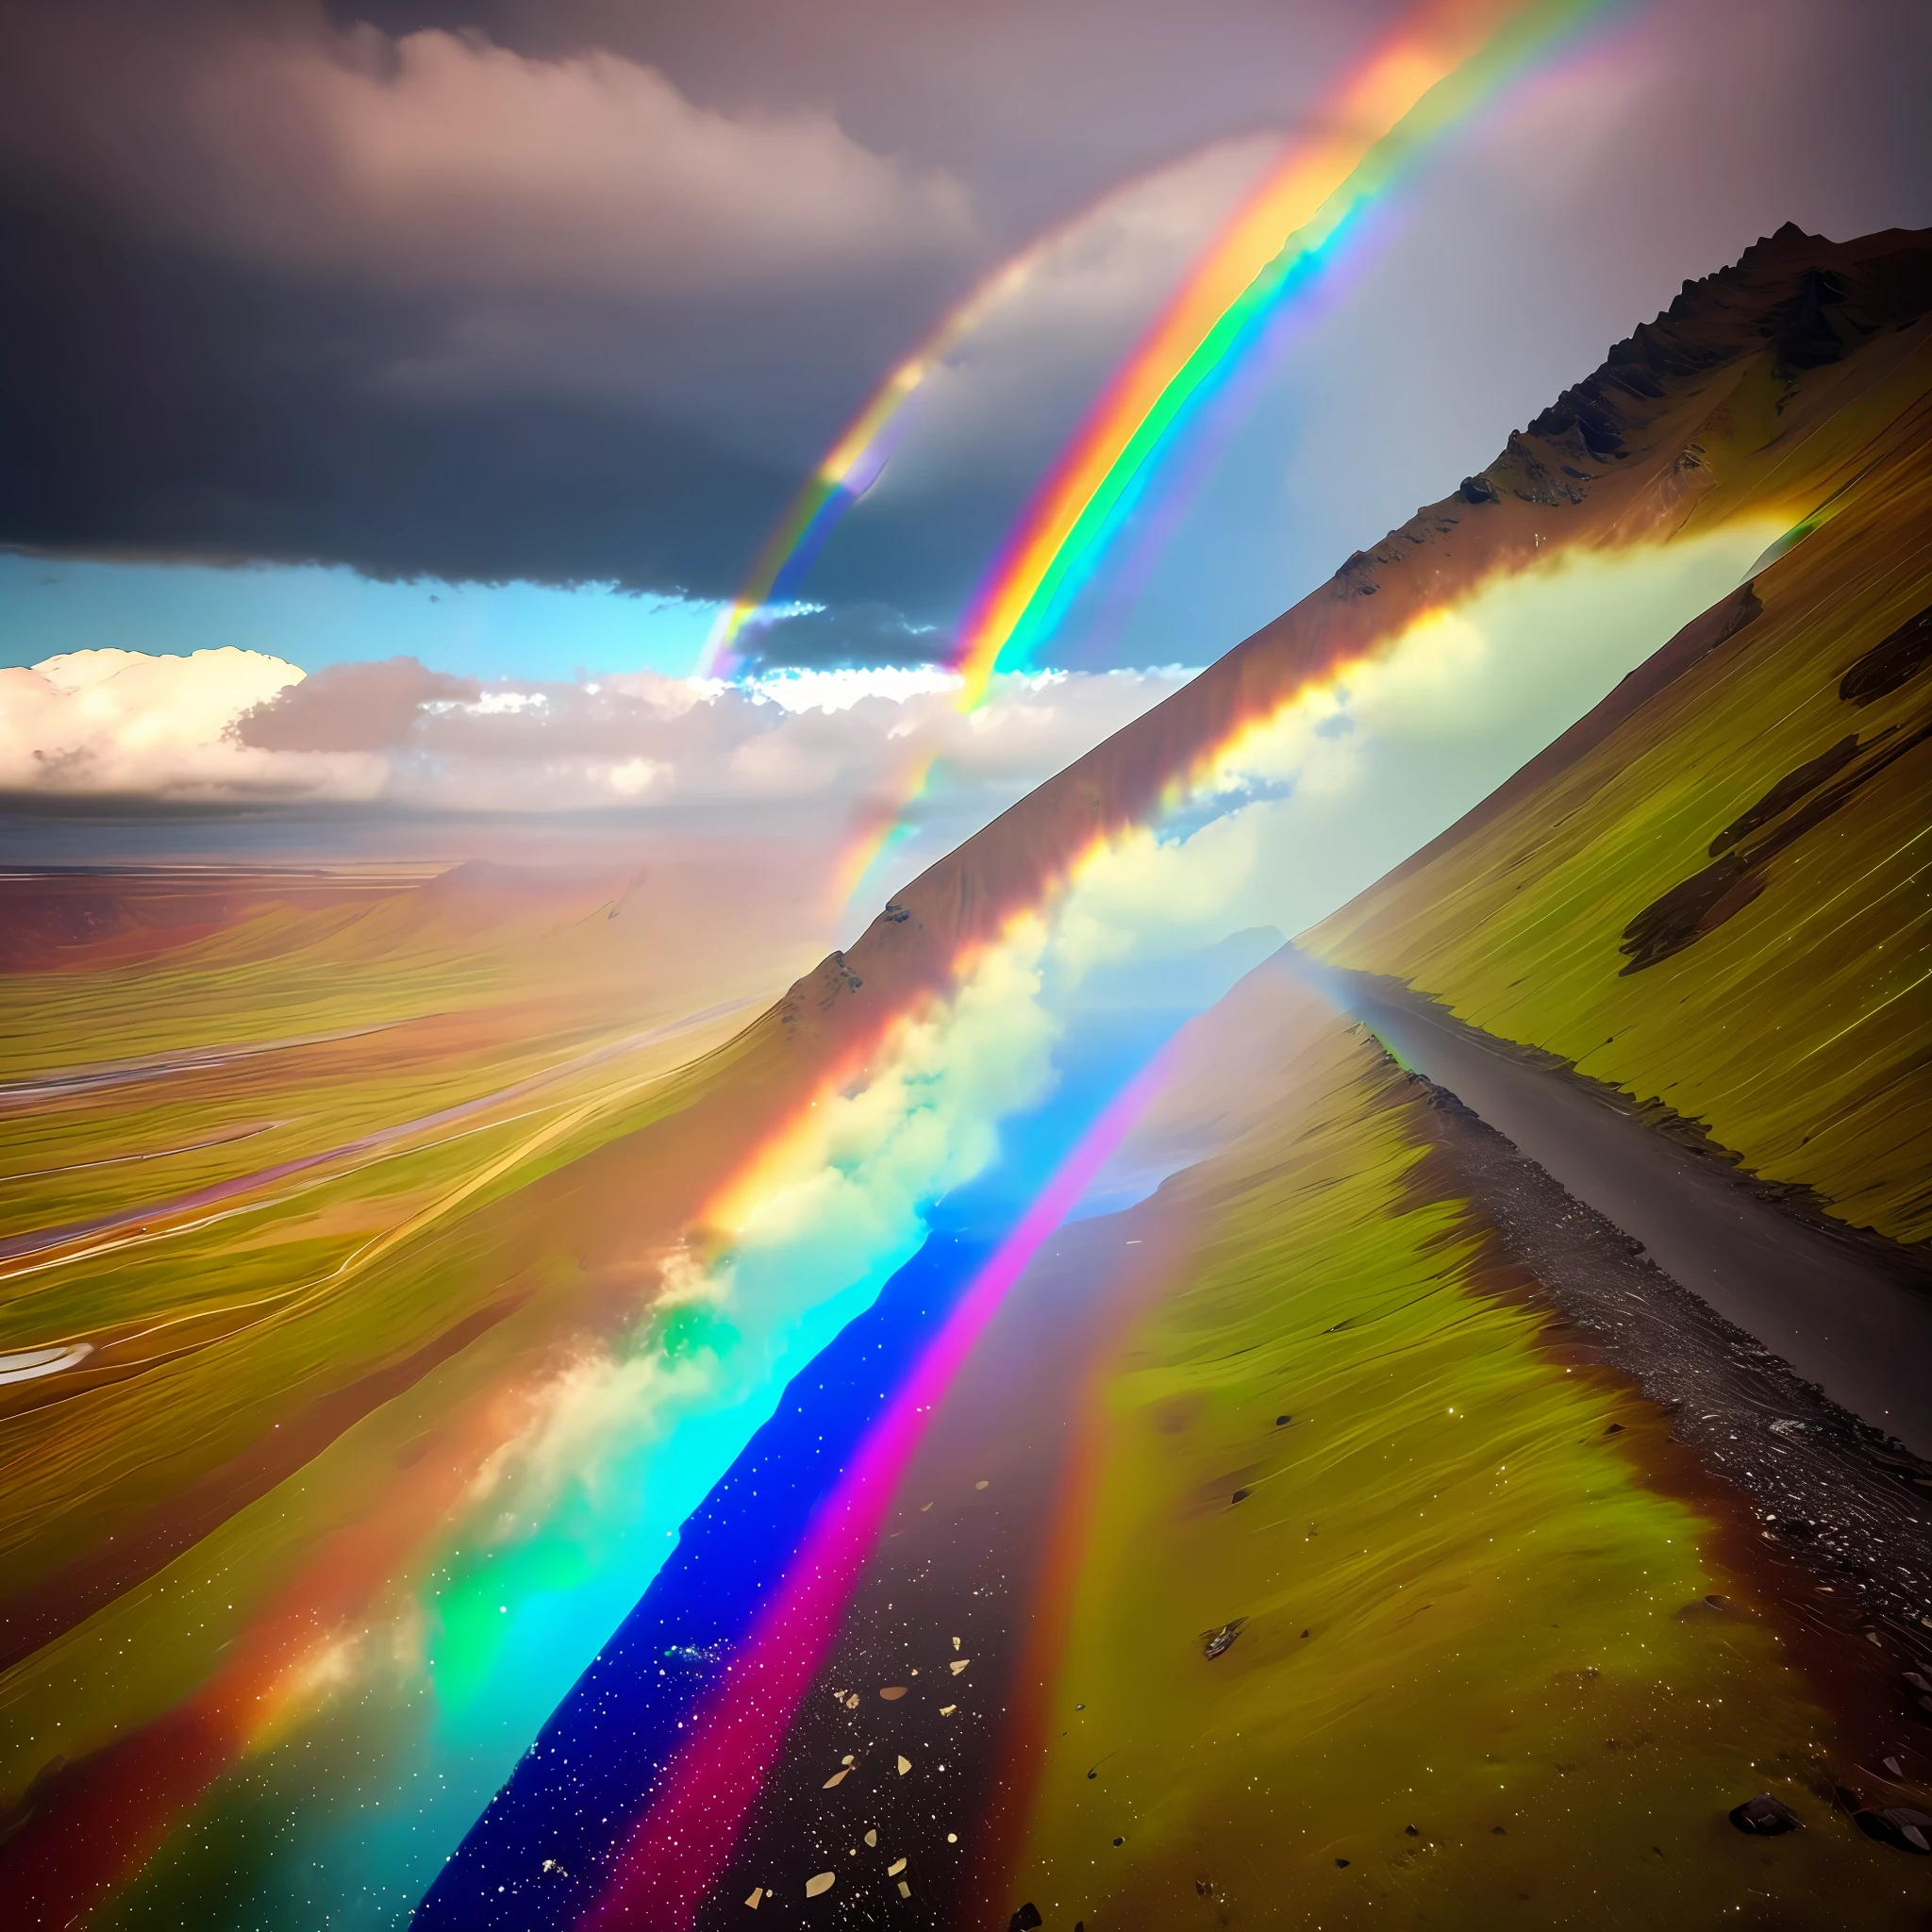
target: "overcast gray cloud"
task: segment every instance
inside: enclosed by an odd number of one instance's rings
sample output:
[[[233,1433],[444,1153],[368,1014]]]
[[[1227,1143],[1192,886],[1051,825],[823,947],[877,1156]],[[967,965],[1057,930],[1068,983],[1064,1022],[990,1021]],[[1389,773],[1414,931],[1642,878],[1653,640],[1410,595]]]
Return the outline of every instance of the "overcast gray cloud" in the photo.
[[[772,629],[765,661],[842,662],[873,645],[902,662],[944,631],[1055,448],[1268,150],[1396,10],[1325,0],[1079,0],[676,4],[508,0],[324,8],[319,1],[13,0],[0,30],[0,541],[79,554],[343,561],[382,575],[591,580],[714,596],[732,590],[802,472],[905,348],[1008,250],[1112,192],[921,396],[892,465],[820,556],[805,591],[827,610]],[[1090,661],[1210,657],[1470,467],[1674,291],[1789,217],[1832,234],[1927,218],[1927,15],[1907,0],[1655,0],[1604,10],[1586,42],[1445,142],[1274,365],[1236,395],[1165,562],[1144,528],[1064,641]]]
[[[793,838],[802,815],[824,826],[833,850],[847,828],[889,822],[931,768],[906,862],[936,856],[1178,687],[1188,674],[1174,670],[998,679],[984,705],[965,713],[942,674],[811,671],[719,690],[641,672],[586,682],[480,682],[434,674],[409,658],[336,664],[308,676],[267,654],[226,648],[176,657],[111,650],[74,653],[30,667],[0,669],[0,804],[44,817],[189,809],[216,814],[373,810],[417,815],[619,813],[640,829],[727,820],[739,834]]]

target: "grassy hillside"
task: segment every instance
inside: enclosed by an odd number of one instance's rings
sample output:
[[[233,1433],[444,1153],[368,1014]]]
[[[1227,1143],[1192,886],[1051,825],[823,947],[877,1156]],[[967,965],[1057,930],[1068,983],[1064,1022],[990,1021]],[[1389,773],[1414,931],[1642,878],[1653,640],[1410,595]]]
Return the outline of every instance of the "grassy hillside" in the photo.
[[[1754,394],[1766,468],[1816,471],[1816,508],[1742,596],[1716,613],[1635,708],[1620,697],[1448,835],[1304,937],[1308,950],[1335,963],[1399,976],[1491,1032],[1559,1054],[1591,1074],[1697,1122],[1764,1177],[1812,1187],[1841,1218],[1910,1242],[1932,1238],[1932,347],[1919,331],[1883,383],[1809,435],[1793,436],[1775,408],[1786,376],[1768,349]]]
[[[1082,1550],[1055,1675],[1028,1757],[1035,1795],[1010,1895],[1035,1900],[1048,1924],[1115,1926],[1693,1924],[1917,1925],[1932,1876],[1874,1866],[1870,1847],[1807,1788],[1836,1743],[1833,1724],[1784,1649],[1777,1612],[1718,1552],[1711,1521],[1657,1479],[1673,1456],[1659,1415],[1605,1372],[1571,1365],[1432,1143],[1427,1106],[1371,1043],[1332,1022],[1286,1067],[1271,1119],[1160,1197],[1199,1236],[1171,1291],[1125,1334],[1091,1396],[1090,1486],[1068,1506],[1066,1533]],[[1764,1788],[1784,1793],[1812,1827],[1774,1844],[1740,1837],[1724,1813]]]

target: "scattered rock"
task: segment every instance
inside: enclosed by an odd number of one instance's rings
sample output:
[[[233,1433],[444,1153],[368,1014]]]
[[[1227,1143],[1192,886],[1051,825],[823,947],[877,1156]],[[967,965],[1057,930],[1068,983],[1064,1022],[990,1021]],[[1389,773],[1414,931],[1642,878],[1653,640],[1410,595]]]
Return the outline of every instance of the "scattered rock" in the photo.
[[[1344,1857],[1337,1857],[1334,1861],[1335,1864],[1338,1869],[1344,1869],[1348,1867],[1351,1861]]]
[[[1716,1594],[1708,1594],[1680,1607],[1675,1615],[1682,1621],[1698,1621],[1725,1614],[1727,1607],[1724,1598]]]
[[[835,1788],[844,1780],[849,1774],[849,1767],[840,1770],[825,1781],[822,1789],[828,1790]]]
[[[889,1866],[887,1875],[895,1877],[904,1872],[908,1861],[904,1856]]]
[[[1245,1623],[1245,1618],[1237,1618],[1205,1636],[1203,1650],[1205,1657],[1211,1659],[1221,1657],[1233,1643]]]
[[[1043,1922],[1036,1906],[1030,1901],[1023,1904],[1011,1916],[1008,1923],[1008,1932],[1032,1932],[1042,1925]]]
[[[1236,1504],[1247,1499],[1251,1492],[1247,1487],[1237,1488],[1232,1496],[1231,1501]]]
[[[1419,1836],[1419,1828],[1412,1824],[1405,1825],[1405,1834],[1411,1837]]]
[[[1853,1821],[1867,1836],[1898,1849],[1923,1856],[1932,1856],[1932,1815],[1908,1807],[1883,1807],[1857,1811]]]
[[[1862,707],[1902,687],[1932,662],[1932,607],[1927,607],[1859,658],[1845,673],[1840,686],[1840,699]]]
[[[805,1890],[808,1898],[820,1896],[833,1888],[836,1882],[836,1874],[830,1871],[816,1875],[808,1881]]]
[[[880,1697],[887,1701],[894,1701],[908,1694],[908,1687],[900,1686],[888,1686],[881,1689],[879,1692]]]
[[[910,1760],[902,1755],[897,1757],[896,1764],[897,1773],[903,1776],[910,1772],[911,1766]]]
[[[1277,1416],[1275,1424],[1277,1427],[1287,1425],[1292,1422],[1292,1415],[1285,1413]]]
[[[1769,1793],[1760,1793],[1731,1810],[1728,1815],[1735,1827],[1748,1836],[1778,1836],[1802,1828],[1802,1822],[1790,1808]]]
[[[764,1888],[757,1886],[744,1901],[745,1906],[750,1908],[756,1910],[759,1907],[764,1892]]]
[[[1486,476],[1478,475],[1465,477],[1459,485],[1458,493],[1464,501],[1472,505],[1491,504],[1500,501],[1499,494],[1494,486]]]

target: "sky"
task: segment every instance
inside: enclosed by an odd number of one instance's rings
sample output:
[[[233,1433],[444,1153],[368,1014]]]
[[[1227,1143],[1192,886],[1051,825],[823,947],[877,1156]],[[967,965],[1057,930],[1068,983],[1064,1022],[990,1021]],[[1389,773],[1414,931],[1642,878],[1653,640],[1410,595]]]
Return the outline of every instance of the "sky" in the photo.
[[[1040,475],[1224,214],[1398,12],[1362,0],[722,0],[706,8],[603,0],[324,7],[319,1],[8,0],[0,42],[0,667],[107,649],[200,664],[162,675],[223,735],[260,694],[249,653],[308,672],[413,659],[422,676],[541,688],[582,710],[617,678],[683,677],[797,483],[899,357],[999,263],[1050,233],[1040,265],[919,394],[887,470],[820,553],[790,612],[757,634],[750,671],[935,661]],[[1169,667],[1208,663],[1465,474],[1676,291],[1788,220],[1836,238],[1932,220],[1932,157],[1922,136],[1932,21],[1914,0],[1617,0],[1561,52],[1457,130],[1375,215],[1321,296],[1210,411],[1045,650],[1047,665],[1114,679],[1087,733],[1049,734],[1058,758],[1171,688]],[[41,800],[165,775],[33,736],[61,705],[14,698],[2,786]]]

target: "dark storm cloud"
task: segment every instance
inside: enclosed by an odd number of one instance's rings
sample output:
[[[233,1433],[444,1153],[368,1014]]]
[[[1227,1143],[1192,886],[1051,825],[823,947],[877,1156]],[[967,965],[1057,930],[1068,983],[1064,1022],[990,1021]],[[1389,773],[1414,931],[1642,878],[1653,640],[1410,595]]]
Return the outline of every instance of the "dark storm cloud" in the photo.
[[[887,369],[993,261],[1132,175],[1295,119],[1398,9],[1352,0],[371,0],[326,8],[323,0],[6,0],[0,38],[0,543],[84,554],[349,563],[376,575],[618,582],[641,591],[730,592],[801,475]],[[1407,198],[1409,240],[1224,496],[1153,661],[1209,657],[1469,467],[1674,291],[1789,217],[1834,234],[1927,217],[1922,107],[1928,16],[1920,1],[1657,0],[1600,16],[1612,55],[1582,57],[1581,111],[1537,116],[1533,83]],[[768,661],[837,662],[869,643],[904,661],[927,624],[947,624],[1100,377],[1211,227],[1240,176],[1213,158],[1176,168],[1131,220],[1100,220],[922,396],[920,430],[820,557],[803,591],[843,614],[771,634]]]
[[[94,208],[14,194],[0,199],[0,253],[33,273],[7,278],[0,299],[0,540],[46,551],[208,559],[347,562],[375,576],[619,581],[640,588],[722,592],[741,568],[745,536],[774,515],[793,481],[788,467],[736,451],[650,408],[563,395],[403,395],[371,384],[369,363],[406,347],[425,325],[407,305],[294,286],[255,268],[193,258],[142,242]]]
[[[187,8],[160,28],[153,11],[88,4],[9,12],[0,23],[0,231],[9,266],[0,315],[0,418],[7,429],[0,540],[52,549],[346,561],[375,574],[616,580],[639,589],[723,593],[826,432],[984,250],[958,182],[854,143],[823,110],[731,119],[692,105],[650,67],[599,53],[535,62],[473,36],[334,34],[308,8]]]
[[[0,242],[10,267],[0,300],[0,541],[81,553],[349,563],[375,575],[592,581],[705,595],[729,591],[802,472],[908,344],[1013,245],[1132,173],[1290,112],[1374,15],[1217,0],[1182,11],[1145,0],[947,7],[591,4],[324,8],[318,0],[198,0],[161,10],[128,0],[20,0],[0,13]],[[1041,362],[1057,403],[1015,399],[1009,436],[989,415],[979,454],[910,501],[882,503],[862,556],[827,555],[831,595],[888,599],[928,619],[955,606],[1091,377],[1135,325],[1132,288]]]
[[[793,669],[830,670],[873,666],[917,667],[941,663],[952,653],[952,633],[938,626],[913,625],[901,610],[874,601],[790,615],[745,626],[738,641],[739,651],[752,671]]]

